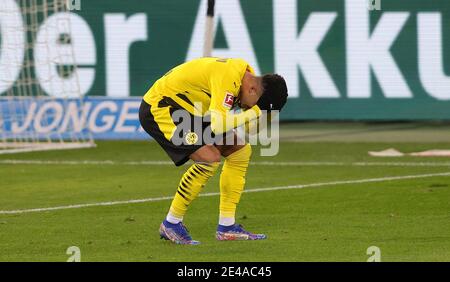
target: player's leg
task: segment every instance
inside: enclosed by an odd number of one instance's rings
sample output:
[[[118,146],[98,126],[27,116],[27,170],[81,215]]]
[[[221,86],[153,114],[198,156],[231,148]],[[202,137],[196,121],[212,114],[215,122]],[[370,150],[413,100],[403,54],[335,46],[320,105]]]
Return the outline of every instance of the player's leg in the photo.
[[[222,155],[218,148],[217,148],[213,145],[205,145],[190,155],[190,159],[197,163],[219,163],[221,160],[221,155]]]
[[[182,177],[180,181],[169,211],[166,218],[160,226],[159,232],[161,237],[180,244],[198,244],[198,242],[192,239],[182,221],[189,205],[196,197],[209,178],[213,175],[219,164],[221,156],[217,148],[209,145],[175,145],[171,140],[173,132],[177,129],[176,125],[172,119],[172,113],[170,108],[158,105],[149,105],[143,101],[140,110],[140,119],[142,127],[157,141],[170,157],[176,165],[182,165],[191,158],[195,163],[190,167]]]
[[[176,224],[183,221],[184,214],[185,215],[190,204],[197,196],[211,176],[212,176],[219,166],[221,155],[219,150],[213,146],[205,145],[193,153],[190,157],[195,163],[189,167],[180,180],[177,191],[173,200],[168,214],[166,220],[173,224]]]
[[[180,244],[198,244],[199,242],[192,239],[183,223],[183,219],[191,203],[198,195],[210,177],[213,176],[220,162],[221,155],[218,149],[213,146],[205,145],[193,153],[190,157],[195,163],[185,172],[180,181],[175,195],[165,220],[160,227],[160,233],[161,237]]]
[[[217,146],[221,153],[225,159],[220,178],[220,207],[219,224],[229,226],[233,225],[235,222],[235,213],[237,205],[240,200],[241,194],[244,188],[246,173],[250,159],[251,153],[251,146],[247,144],[245,145],[225,145]]]
[[[237,144],[237,137],[235,137],[235,144],[231,145],[227,145],[217,146],[225,160],[220,177],[220,210],[218,230],[215,237],[219,240],[253,240],[264,239],[267,237],[262,234],[253,234],[244,230],[241,225],[237,225],[235,222],[235,217],[236,209],[244,189],[246,175],[252,152],[250,144],[240,145]]]

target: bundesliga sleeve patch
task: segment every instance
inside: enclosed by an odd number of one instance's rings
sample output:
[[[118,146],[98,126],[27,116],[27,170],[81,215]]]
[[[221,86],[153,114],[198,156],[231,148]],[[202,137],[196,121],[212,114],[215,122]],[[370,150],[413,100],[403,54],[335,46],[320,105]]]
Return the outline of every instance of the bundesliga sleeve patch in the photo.
[[[228,92],[227,91],[224,99],[223,104],[223,105],[228,108],[231,109],[234,103],[234,95]]]

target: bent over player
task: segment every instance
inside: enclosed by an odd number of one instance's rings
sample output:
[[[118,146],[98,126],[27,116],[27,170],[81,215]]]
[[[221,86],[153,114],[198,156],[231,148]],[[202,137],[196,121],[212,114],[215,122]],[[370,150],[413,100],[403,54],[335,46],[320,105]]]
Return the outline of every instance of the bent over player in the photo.
[[[260,116],[262,111],[281,110],[287,99],[287,87],[284,79],[280,75],[272,74],[256,76],[251,66],[243,59],[200,58],[182,64],[172,69],[156,82],[144,96],[139,113],[140,123],[147,133],[154,138],[178,167],[190,160],[194,162],[183,175],[165,220],[161,223],[159,231],[161,238],[180,244],[200,244],[192,239],[182,220],[190,204],[197,196],[208,180],[218,168],[222,157],[225,159],[220,177],[220,213],[216,236],[217,240],[258,240],[267,238],[264,234],[254,234],[244,230],[242,226],[235,223],[235,212],[244,188],[246,174],[252,152],[249,144],[238,144],[236,136],[232,136],[233,143],[208,142],[203,136],[203,132],[209,128],[213,135],[218,136],[235,134],[233,129],[242,126],[247,122]],[[174,118],[175,111],[184,111],[192,120],[190,129],[180,134],[181,121]],[[233,115],[233,122],[226,122],[228,112],[237,105],[243,111]],[[200,133],[196,128],[195,123],[200,118]],[[203,121],[206,116],[210,118],[208,122]]]

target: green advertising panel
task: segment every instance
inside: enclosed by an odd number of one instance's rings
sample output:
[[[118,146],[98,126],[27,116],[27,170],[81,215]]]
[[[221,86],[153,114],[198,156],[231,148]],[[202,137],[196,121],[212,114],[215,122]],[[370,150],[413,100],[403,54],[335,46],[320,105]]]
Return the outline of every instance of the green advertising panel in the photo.
[[[450,120],[450,1],[444,0],[216,0],[214,43],[213,57],[241,57],[247,60],[258,73],[276,72],[284,76],[288,83],[290,98],[281,118],[285,120],[337,120]],[[113,97],[142,96],[153,83],[170,68],[187,60],[202,56],[205,25],[206,0],[70,0],[72,30],[69,35],[77,59],[80,88],[83,94]],[[45,94],[58,96],[50,88]],[[7,88],[4,84],[0,92]],[[8,35],[2,32],[2,38]]]

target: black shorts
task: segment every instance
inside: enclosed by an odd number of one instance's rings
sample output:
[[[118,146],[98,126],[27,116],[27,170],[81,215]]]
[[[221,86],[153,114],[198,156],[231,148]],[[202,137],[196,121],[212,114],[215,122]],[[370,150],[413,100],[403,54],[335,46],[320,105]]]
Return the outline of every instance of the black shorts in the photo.
[[[195,117],[186,110],[174,106],[169,103],[160,103],[156,106],[152,106],[143,100],[140,107],[139,113],[139,117],[141,125],[146,132],[158,142],[172,160],[176,166],[181,166],[189,160],[191,154],[206,144],[217,144],[218,139],[211,131],[210,122],[200,117]],[[175,111],[180,111],[183,117],[189,118],[188,130],[186,130],[186,122],[183,124],[184,118],[178,119],[173,119]],[[224,134],[220,140],[225,137],[230,135]],[[203,138],[206,136],[212,138]],[[214,141],[210,140],[214,137]]]

